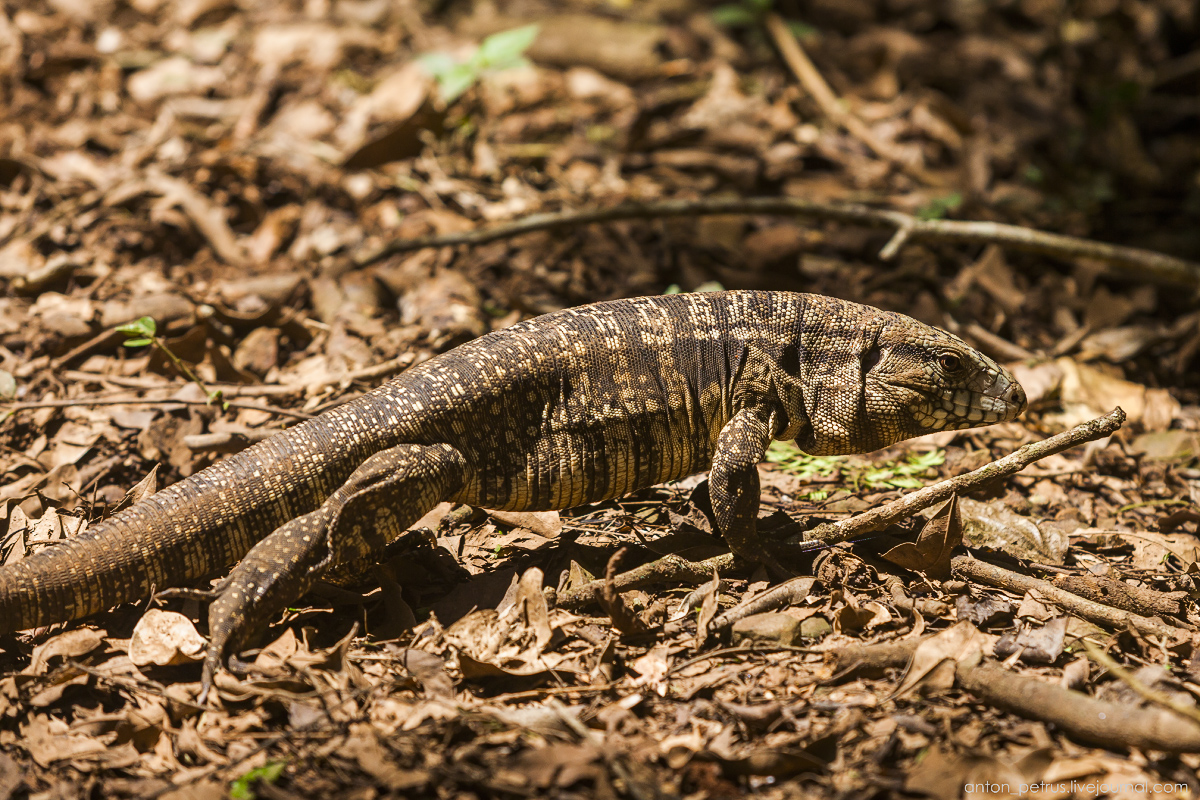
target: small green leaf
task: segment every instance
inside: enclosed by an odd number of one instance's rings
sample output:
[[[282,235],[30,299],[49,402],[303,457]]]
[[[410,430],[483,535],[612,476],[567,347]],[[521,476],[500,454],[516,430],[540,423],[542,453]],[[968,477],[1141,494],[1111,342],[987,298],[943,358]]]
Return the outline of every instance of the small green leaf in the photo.
[[[696,287],[694,291],[699,293],[706,292],[718,292],[725,291],[725,289],[721,283],[717,281],[706,281]]]
[[[460,66],[459,62],[448,54],[443,52],[433,52],[419,56],[417,61],[430,75],[439,80],[446,74],[456,67]]]
[[[711,18],[714,23],[719,26],[731,28],[750,27],[758,23],[759,17],[754,11],[742,5],[724,5],[718,7],[711,12]]]
[[[142,347],[153,343],[153,339],[139,338],[134,339],[129,339],[124,342],[124,345],[128,347]]]
[[[797,39],[807,39],[818,34],[817,28],[804,22],[796,21],[787,21],[787,27]]]
[[[916,215],[919,219],[926,220],[942,219],[950,212],[958,209],[961,205],[963,199],[961,193],[955,192],[948,195],[934,199],[929,203],[918,210]]]
[[[151,339],[156,335],[156,323],[151,317],[145,316],[139,319],[116,327],[116,331],[125,335]]]
[[[440,96],[445,103],[450,104],[468,90],[478,80],[478,75],[474,68],[467,64],[459,64],[443,75],[438,78]]]
[[[253,789],[253,784],[257,781],[271,784],[275,783],[282,774],[286,763],[282,761],[271,761],[261,767],[251,769],[235,780],[230,785],[229,796],[235,800],[254,800],[257,796]]]
[[[667,295],[678,294],[683,292],[679,284],[675,284],[673,283],[666,288],[663,293]]]
[[[531,24],[491,35],[484,39],[475,55],[481,66],[487,69],[504,69],[516,66],[518,61],[536,38],[540,27],[536,24]]]
[[[898,476],[886,481],[887,485],[896,488],[904,488],[911,489],[920,488],[924,485],[923,482],[914,477],[902,476]]]
[[[922,453],[910,453],[907,458],[909,464],[917,471],[923,471],[943,465],[945,462],[945,450],[935,449]]]

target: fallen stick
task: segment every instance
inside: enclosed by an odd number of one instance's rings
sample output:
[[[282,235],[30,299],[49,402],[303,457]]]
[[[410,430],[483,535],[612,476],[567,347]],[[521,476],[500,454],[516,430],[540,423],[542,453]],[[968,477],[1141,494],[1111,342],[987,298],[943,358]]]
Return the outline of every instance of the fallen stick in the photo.
[[[1111,630],[1121,630],[1128,626],[1144,635],[1153,635],[1170,640],[1187,634],[1187,630],[1166,623],[1155,617],[1149,617],[1110,606],[1081,597],[1056,586],[1051,582],[1008,570],[990,563],[966,556],[954,556],[951,561],[952,570],[957,577],[972,580],[1019,593],[1035,592],[1043,599],[1056,605],[1069,613]]]
[[[720,574],[726,573],[734,566],[734,557],[731,553],[718,556],[699,562],[692,562],[675,555],[668,555],[615,576],[610,580],[602,579],[594,580],[559,595],[556,604],[567,609],[577,609],[600,601],[608,583],[611,590],[619,592],[665,582],[682,582],[699,584],[711,579],[714,568]]]
[[[955,677],[961,687],[986,704],[1032,720],[1053,724],[1075,738],[1109,748],[1133,748],[1177,753],[1200,752],[1200,725],[1169,710],[1102,701],[1081,693],[1011,672],[997,665],[985,664],[958,670]]]
[[[620,220],[743,214],[798,216],[869,226],[895,228],[896,234],[880,253],[881,260],[891,260],[907,241],[933,241],[968,244],[995,244],[1014,249],[1065,259],[1085,258],[1106,264],[1127,278],[1200,288],[1200,264],[1161,253],[1027,228],[1003,223],[938,219],[926,220],[901,212],[848,203],[828,203],[788,197],[754,197],[750,198],[713,198],[622,204],[608,208],[534,214],[506,224],[449,234],[397,240],[359,250],[352,258],[353,267],[365,267],[391,255],[432,247],[478,245],[539,231],[552,230]]]
[[[722,631],[733,626],[737,622],[749,616],[799,604],[807,597],[816,581],[814,577],[796,577],[769,589],[745,601],[715,617],[709,625],[710,632]]]
[[[1125,412],[1118,407],[1107,415],[1082,424],[1042,441],[1028,444],[1000,459],[971,472],[942,481],[912,492],[886,504],[835,523],[825,523],[805,532],[805,540],[831,544],[847,541],[885,528],[889,525],[945,500],[956,494],[962,495],[999,479],[1015,474],[1034,462],[1084,443],[1110,436],[1122,425],[1126,417]]]
[[[1200,752],[1200,727],[1186,717],[1165,709],[1141,707],[1098,700],[1082,693],[1009,671],[998,665],[985,663],[974,666],[957,665],[956,680],[959,686],[985,704],[1027,719],[1053,724],[1074,738],[1107,747],[1119,749],[1132,747],[1170,752]],[[841,677],[865,673],[878,674],[887,669],[901,669],[908,665],[921,639],[896,643],[849,647],[830,653],[830,668]]]
[[[1148,686],[1085,637],[1081,641],[1090,659],[1096,662],[1127,685],[1143,699],[1169,709],[1178,715],[1188,717],[1200,726],[1200,710],[1194,705],[1184,705],[1166,694]]]

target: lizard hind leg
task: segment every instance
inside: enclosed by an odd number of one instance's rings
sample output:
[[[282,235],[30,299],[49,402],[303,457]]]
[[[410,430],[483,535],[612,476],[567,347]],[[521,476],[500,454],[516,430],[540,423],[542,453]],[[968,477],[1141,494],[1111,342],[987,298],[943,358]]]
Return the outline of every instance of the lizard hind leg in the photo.
[[[374,557],[437,503],[449,497],[468,481],[469,466],[460,452],[448,445],[403,444],[373,454],[316,510],[289,521],[254,546],[218,588],[219,595],[209,607],[210,641],[203,666],[202,693],[204,697],[225,654],[262,632],[271,616],[301,596],[333,567]]]

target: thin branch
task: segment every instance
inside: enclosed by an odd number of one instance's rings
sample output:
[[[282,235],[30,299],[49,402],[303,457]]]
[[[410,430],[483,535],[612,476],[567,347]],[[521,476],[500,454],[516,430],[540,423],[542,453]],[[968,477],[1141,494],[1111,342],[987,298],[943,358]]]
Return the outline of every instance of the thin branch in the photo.
[[[1000,459],[972,472],[945,480],[913,492],[883,505],[838,522],[822,524],[805,533],[805,539],[829,544],[847,541],[882,529],[923,509],[945,500],[954,494],[961,495],[1001,478],[1015,474],[1036,461],[1087,442],[1110,436],[1122,425],[1126,417],[1125,412],[1119,407],[1107,415],[1082,424],[1042,441],[1028,444]]]
[[[959,663],[956,669],[956,682],[965,690],[987,705],[1004,710],[1024,718],[1053,724],[1075,738],[1113,748],[1135,747],[1170,752],[1200,752],[1200,729],[1185,716],[1176,716],[1173,712],[1098,700],[1082,693],[1011,672],[995,664],[968,665]],[[917,648],[926,639],[874,645],[844,647],[829,653],[829,667],[836,672],[878,674],[887,669],[902,669],[910,662]]]
[[[8,403],[0,403],[0,409],[4,409],[6,413],[43,408],[91,407],[123,405],[175,405],[198,406],[215,406],[215,404],[205,400],[121,398],[94,400],[82,399],[77,399]],[[261,411],[302,420],[312,419],[314,415],[273,406],[234,402],[225,402],[226,407],[248,410]]]
[[[1169,641],[1183,635],[1188,635],[1188,630],[1167,624],[1156,617],[1150,617],[1123,610],[1081,597],[1056,586],[1051,582],[1008,570],[993,564],[965,556],[955,556],[951,563],[955,576],[1019,593],[1035,592],[1043,599],[1074,615],[1111,630],[1120,630],[1130,626],[1144,635],[1153,635]]]
[[[985,664],[971,668],[959,667],[955,677],[960,686],[988,705],[1023,717],[1053,724],[1075,738],[1112,748],[1134,747],[1175,753],[1200,751],[1200,727],[1187,718],[1163,709],[1141,708],[1123,703],[1108,702],[1030,677],[1016,674],[996,665]]]
[[[802,86],[819,106],[823,114],[864,144],[878,156],[890,162],[915,179],[928,185],[938,185],[939,181],[927,171],[915,164],[895,145],[882,139],[860,118],[848,110],[817,69],[783,19],[777,13],[768,13],[765,18],[766,29],[787,65]]]
[[[788,197],[756,197],[748,198],[713,198],[622,204],[608,208],[534,214],[507,224],[450,234],[399,240],[360,250],[353,258],[354,267],[365,267],[391,255],[432,247],[479,245],[534,232],[624,220],[738,214],[796,216],[905,231],[902,243],[920,241],[968,244],[992,244],[1067,260],[1084,257],[1107,265],[1126,278],[1200,288],[1200,264],[1160,253],[1012,225],[985,221],[926,220],[901,212],[854,204],[820,202]],[[880,254],[891,258],[900,247],[893,245]]]
[[[683,582],[699,584],[711,579],[713,569],[720,573],[728,572],[735,564],[734,555],[727,553],[698,562],[689,561],[671,553],[653,561],[612,577],[611,582],[604,579],[594,580],[559,595],[557,603],[561,608],[577,609],[599,601],[605,590],[605,584],[610,583],[614,590],[620,592],[660,583],[676,583]]]

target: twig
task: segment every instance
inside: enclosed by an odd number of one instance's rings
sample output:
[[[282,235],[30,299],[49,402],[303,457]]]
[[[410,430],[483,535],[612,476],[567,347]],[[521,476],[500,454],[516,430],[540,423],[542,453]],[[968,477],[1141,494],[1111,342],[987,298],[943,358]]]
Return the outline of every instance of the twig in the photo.
[[[478,245],[533,232],[622,220],[735,214],[799,216],[876,227],[890,227],[907,231],[904,241],[935,241],[966,244],[993,243],[1018,250],[1064,259],[1085,258],[1106,264],[1127,278],[1200,288],[1200,264],[1155,252],[995,222],[935,219],[926,221],[905,213],[855,204],[827,203],[787,197],[758,197],[750,198],[707,198],[699,200],[672,200],[647,203],[625,203],[609,208],[534,214],[508,224],[443,235],[397,240],[359,251],[353,258],[354,267],[365,267],[391,255],[432,247]],[[895,245],[880,256],[895,256]]]
[[[1126,704],[1107,702],[1033,678],[1022,676],[992,664],[972,666],[958,664],[955,678],[961,687],[982,702],[1025,718],[1053,724],[1075,738],[1114,748],[1134,747],[1171,752],[1200,752],[1200,730],[1187,719],[1164,710],[1139,708]],[[846,674],[879,673],[888,668],[899,669],[907,665],[922,640],[909,640],[904,642],[842,648],[831,654],[831,668]]]
[[[782,652],[792,652],[804,654],[818,654],[826,652],[812,647],[801,647],[776,643],[752,642],[748,644],[744,643],[739,645],[711,650],[670,666],[666,674],[672,676],[689,667],[705,661],[729,656],[758,655],[771,655]],[[797,683],[790,683],[788,687],[795,688]]]
[[[1120,428],[1126,417],[1122,409],[1118,408],[1105,416],[1089,421],[1043,441],[1028,444],[1000,459],[972,472],[945,480],[913,492],[876,508],[834,523],[825,523],[805,533],[805,539],[829,544],[847,541],[882,529],[925,508],[947,499],[954,494],[962,495],[998,479],[1015,474],[1034,462],[1073,447],[1108,436]]]
[[[1168,752],[1200,752],[1200,728],[1184,717],[1163,709],[1134,707],[1128,704],[1102,701],[1068,689],[1014,673],[994,665],[981,665],[970,668],[959,668],[956,677],[959,685],[983,702],[1025,718],[1053,724],[1076,738],[1111,748],[1135,748]]]
[[[1138,586],[1101,576],[1060,574],[1054,578],[1053,584],[1064,590],[1099,603],[1126,611],[1147,616],[1158,615],[1165,617],[1182,617],[1184,612],[1180,600],[1165,593],[1146,587]]]
[[[1081,640],[1089,657],[1126,684],[1137,694],[1148,701],[1165,707],[1176,713],[1190,718],[1200,724],[1200,709],[1177,702],[1167,695],[1148,686],[1090,641],[1085,638]]]
[[[616,591],[624,591],[663,582],[686,582],[699,584],[711,579],[712,571],[728,572],[735,562],[732,554],[725,554],[698,562],[692,562],[675,555],[669,555],[615,576],[611,582]],[[576,609],[599,601],[605,587],[606,579],[591,581],[559,596],[558,606],[568,609]]]
[[[165,405],[214,406],[207,400],[116,398],[95,400],[81,399],[4,403],[0,403],[0,408],[6,408],[9,413],[13,412],[32,409],[45,408],[91,407],[121,405]],[[227,402],[223,404],[230,408],[260,411],[302,420],[312,419],[314,415],[267,405],[260,405],[248,403]]]
[[[737,622],[749,616],[797,604],[808,596],[817,579],[810,577],[797,577],[789,580],[741,603],[716,617],[710,624],[710,631],[714,633],[731,627]]]
[[[628,547],[622,547],[608,560],[603,583],[599,598],[601,607],[609,616],[613,627],[623,634],[632,634],[644,632],[647,628],[642,621],[625,603],[621,595],[615,586],[616,566],[629,551]]]
[[[894,145],[879,138],[862,120],[847,109],[817,69],[783,19],[777,13],[768,13],[764,20],[767,31],[784,60],[802,86],[819,106],[823,114],[871,149],[876,155],[891,162],[913,178],[925,184],[937,185],[939,181],[924,169],[914,164]],[[897,236],[903,235],[903,227]]]
[[[1130,626],[1141,633],[1155,635],[1169,640],[1187,632],[1183,629],[1166,624],[1157,618],[1149,617],[1115,608],[1081,597],[1056,586],[1051,582],[1014,572],[989,563],[965,556],[956,556],[950,561],[954,574],[961,578],[973,580],[1020,593],[1035,592],[1043,599],[1055,604],[1064,610],[1103,627],[1118,630]]]

